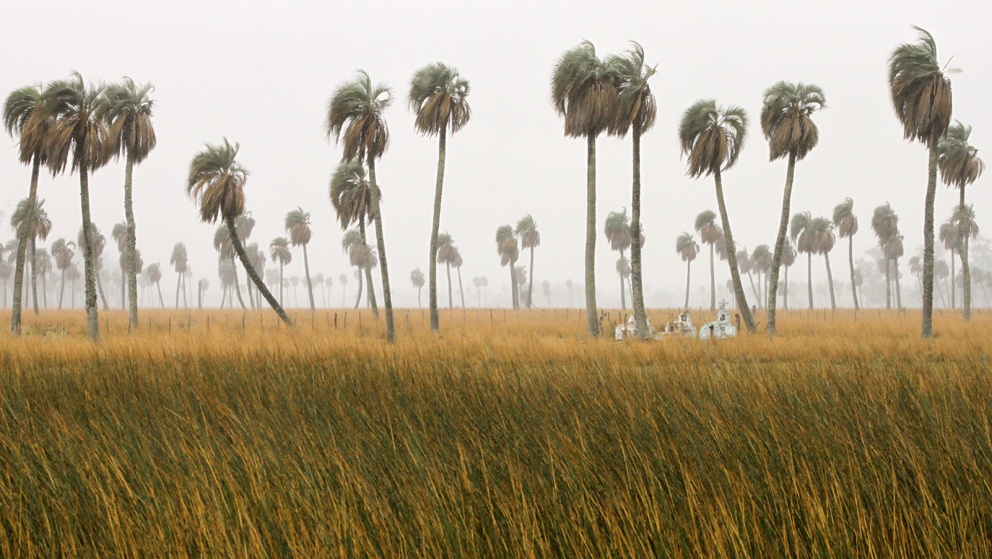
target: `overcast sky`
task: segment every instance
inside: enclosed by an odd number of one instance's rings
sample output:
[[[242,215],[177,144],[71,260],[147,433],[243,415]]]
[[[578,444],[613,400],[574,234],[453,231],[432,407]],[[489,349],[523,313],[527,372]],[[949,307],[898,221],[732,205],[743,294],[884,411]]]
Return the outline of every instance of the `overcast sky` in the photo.
[[[645,292],[648,306],[681,305],[686,267],[674,252],[675,236],[692,228],[696,213],[717,207],[712,179],[688,180],[675,133],[681,113],[699,98],[743,106],[755,121],[737,166],[723,175],[728,208],[737,243],[749,249],[775,240],[786,161],[768,162],[768,148],[756,123],[763,90],[778,80],[813,82],[824,89],[828,108],[815,115],[821,143],[797,166],[792,208],[826,216],[846,197],[852,197],[862,226],[854,245],[858,253],[876,244],[869,225],[873,207],[889,201],[898,214],[908,257],[921,248],[927,156],[922,145],[906,143],[888,97],[885,62],[896,45],[917,40],[913,24],[929,29],[937,41],[939,58],[963,72],[952,76],[955,118],[974,126],[973,145],[992,146],[992,43],[988,39],[988,2],[590,2],[370,2],[119,1],[6,3],[0,25],[8,50],[0,62],[0,92],[68,76],[75,69],[90,81],[113,81],[125,76],[153,83],[158,147],[133,173],[138,244],[146,263],[162,261],[167,286],[176,280],[167,262],[174,242],[187,244],[195,277],[211,280],[210,302],[219,302],[216,255],[211,245],[215,225],[201,224],[184,188],[189,161],[205,142],[241,142],[240,162],[248,168],[247,206],[258,223],[250,240],[265,246],[282,234],[284,214],[299,205],[312,214],[311,271],[333,276],[339,302],[338,275],[350,271],[328,197],[327,183],[341,150],[325,138],[326,106],[335,87],[362,69],[393,87],[395,101],[385,114],[393,139],[377,168],[384,199],[382,211],[395,306],[417,305],[409,271],[418,266],[426,273],[438,142],[417,134],[405,101],[411,75],[421,66],[438,60],[456,68],[471,84],[472,122],[449,139],[441,228],[453,236],[463,255],[466,290],[475,276],[488,276],[490,304],[507,306],[508,271],[500,267],[494,237],[496,228],[532,213],[543,238],[536,254],[536,283],[582,282],[585,208],[585,143],[565,136],[549,100],[549,76],[558,55],[587,38],[602,56],[623,51],[636,39],[658,71],[652,82],[659,109],[656,125],[642,139]],[[630,206],[630,141],[602,136],[598,144],[597,286],[600,306],[619,305],[616,259],[601,232],[607,212]],[[44,176],[38,188],[55,226],[46,246],[59,237],[75,238],[81,224],[77,176]],[[123,217],[123,164],[113,163],[93,173],[90,185],[93,220],[106,235]],[[17,201],[27,195],[31,168],[18,164],[14,139],[0,138],[0,207],[5,225]],[[986,175],[967,192],[983,227],[992,199]],[[693,306],[708,304],[706,259],[694,263]],[[936,223],[948,218],[958,193],[939,186]],[[831,256],[836,278],[848,276],[841,243]],[[295,255],[286,275],[302,275],[302,253]],[[719,261],[718,284],[729,278],[725,263]],[[108,261],[113,263],[117,247],[109,245]],[[554,306],[568,303],[558,290]],[[814,281],[824,273],[814,265]]]

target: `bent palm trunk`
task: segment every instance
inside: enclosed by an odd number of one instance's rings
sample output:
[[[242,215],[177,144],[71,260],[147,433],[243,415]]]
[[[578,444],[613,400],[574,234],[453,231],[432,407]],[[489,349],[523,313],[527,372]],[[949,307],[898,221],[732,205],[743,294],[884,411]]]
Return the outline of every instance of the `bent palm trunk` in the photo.
[[[240,283],[237,274],[237,265],[232,255],[232,271],[234,279],[234,291],[237,297],[238,302],[243,310],[248,310],[243,300],[240,287]]]
[[[235,250],[249,278],[283,322],[289,326],[293,325],[287,314],[275,299],[265,285],[252,266],[237,234],[236,228],[232,217],[227,217],[226,221]]]
[[[714,173],[715,185],[719,210],[723,226],[730,270],[736,302],[749,332],[756,332],[756,325],[747,302],[740,277],[736,255],[736,251],[723,194],[721,173],[717,169]]]
[[[767,297],[768,320],[767,331],[769,335],[774,335],[776,326],[777,294],[777,289],[782,256],[787,230],[789,217],[791,210],[791,195],[794,182],[794,174],[796,159],[795,151],[791,151],[789,155],[786,180],[783,197],[782,209],[779,227],[776,238]]]
[[[860,306],[858,300],[855,283],[856,283],[853,260],[853,235],[849,235],[849,259],[850,279],[855,310],[859,310]]]
[[[836,307],[835,296],[830,263],[828,254],[824,253],[828,283],[829,292],[830,296],[831,306],[832,311],[836,311]]]
[[[18,240],[17,253],[14,274],[14,289],[12,306],[11,329],[13,333],[20,334],[21,327],[23,280],[28,239],[22,235]],[[40,159],[36,156],[33,161],[31,181],[28,200],[29,204],[29,213],[27,217],[29,223],[34,220],[33,211],[37,197],[37,188],[40,171]]]

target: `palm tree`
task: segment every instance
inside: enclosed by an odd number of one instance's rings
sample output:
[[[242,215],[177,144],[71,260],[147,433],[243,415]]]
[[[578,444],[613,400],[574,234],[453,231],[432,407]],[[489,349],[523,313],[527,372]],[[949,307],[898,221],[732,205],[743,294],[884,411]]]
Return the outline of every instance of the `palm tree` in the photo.
[[[75,309],[75,292],[76,294],[75,283],[76,281],[82,277],[76,265],[72,263],[66,271],[66,278],[70,280],[71,306]]]
[[[272,240],[270,244],[270,255],[273,261],[279,263],[279,290],[280,294],[279,301],[282,305],[284,289],[283,275],[284,266],[292,261],[292,254],[289,247],[289,240],[285,237],[279,237]]]
[[[7,286],[8,282],[11,277],[14,268],[7,261],[0,259],[0,280],[3,284],[3,305],[6,306],[7,296]]]
[[[365,276],[370,279],[371,275],[368,272],[378,264],[375,253],[367,244],[363,243],[359,232],[355,230],[348,230],[345,234],[342,241],[342,248],[348,254],[351,265],[356,267],[356,277],[359,281],[359,289],[354,309],[357,309],[361,301],[362,295],[362,271],[366,272]],[[370,306],[372,301],[368,300]],[[370,284],[369,289],[373,289]]]
[[[36,245],[38,239],[46,240],[53,224],[44,208],[45,200],[37,200],[33,206],[28,198],[19,201],[11,218],[11,226],[19,240],[29,246],[31,254],[29,256],[31,279],[31,293],[35,315],[39,314],[38,300],[36,259]],[[17,288],[17,278],[15,278],[15,297],[19,295]]]
[[[886,291],[886,308],[891,309],[892,304],[891,281],[890,260],[886,254],[886,246],[893,239],[899,235],[898,222],[898,217],[887,201],[885,204],[875,208],[873,214],[871,226],[877,238],[885,259]],[[925,254],[924,256],[924,280],[926,276]]]
[[[3,125],[9,135],[19,140],[19,159],[22,164],[32,164],[32,176],[27,200],[29,211],[37,208],[37,188],[41,165],[47,162],[47,141],[52,115],[43,115],[40,109],[44,95],[40,85],[22,87],[11,92],[5,100],[3,112]],[[12,304],[11,328],[13,333],[20,333],[24,271],[29,238],[19,236],[16,251],[14,273],[14,300]],[[26,216],[25,221],[34,221],[34,216]]]
[[[119,254],[119,264],[121,268],[122,277],[121,288],[121,300],[122,310],[127,308],[128,268],[128,260],[126,254],[128,243],[128,235],[126,222],[120,222],[113,225],[111,236],[118,248]]]
[[[783,290],[783,308],[787,310],[789,308],[788,301],[788,271],[794,263],[797,255],[796,251],[793,247],[788,238],[783,248],[781,264],[785,268],[785,272]]]
[[[307,246],[311,239],[312,233],[310,226],[310,214],[299,207],[287,213],[285,220],[285,230],[290,235],[290,239],[293,246],[302,246],[303,250],[305,270],[305,276],[308,292],[311,312],[315,312],[315,305],[312,286],[309,269]]]
[[[810,212],[800,212],[793,215],[790,225],[790,240],[795,246],[798,253],[805,253],[807,257],[808,276],[807,280],[809,307],[810,311],[814,308],[811,272],[811,258],[816,249],[815,245],[816,237],[811,225],[813,219]]]
[[[551,296],[552,292],[551,290],[550,283],[547,279],[542,282],[542,292],[545,297],[547,301],[547,305],[550,309],[551,305]]]
[[[895,287],[895,297],[897,309],[902,310],[901,297],[901,289],[899,279],[900,276],[898,260],[904,255],[903,235],[896,235],[888,240],[882,248],[883,253],[887,261],[892,263],[893,272],[892,276]]]
[[[527,307],[531,309],[532,303],[533,281],[534,269],[534,248],[540,246],[541,238],[535,221],[531,215],[527,214],[517,222],[515,232],[520,240],[521,248],[526,249],[530,249],[530,275],[528,288],[526,298]]]
[[[682,261],[687,263],[687,268],[686,291],[685,302],[683,308],[688,309],[689,305],[690,279],[691,262],[695,260],[699,250],[699,246],[692,235],[688,232],[684,232],[677,237],[675,249]]]
[[[44,247],[36,251],[34,265],[42,282],[42,291],[43,305],[47,310],[47,275],[51,272],[53,264],[52,259],[48,252]]]
[[[61,276],[59,300],[59,309],[61,310],[63,301],[64,289],[64,285],[68,268],[72,265],[72,261],[76,247],[75,243],[71,241],[67,241],[63,238],[59,238],[53,244],[51,248],[51,252],[55,259],[55,266],[60,272]]]
[[[410,277],[413,286],[417,288],[418,292],[418,308],[422,307],[421,302],[421,296],[422,288],[425,284],[425,279],[424,274],[420,270],[418,266],[411,272]]]
[[[960,256],[962,267],[961,287],[966,320],[970,320],[971,294],[971,272],[967,256],[970,239],[979,236],[979,227],[975,220],[974,208],[970,205],[957,205],[954,210],[951,217],[951,221],[957,229],[958,243],[958,252]]]
[[[624,251],[631,246],[632,242],[631,231],[627,214],[625,209],[621,212],[610,212],[607,217],[605,224],[604,233],[611,246],[611,250],[619,251],[621,259],[624,257]],[[624,276],[621,276],[621,306],[623,311],[626,311],[626,302],[624,288]]]
[[[455,268],[457,272],[459,284],[459,290],[462,308],[466,308],[465,304],[463,286],[461,272],[461,268],[463,264],[463,260],[456,246],[451,263],[451,266]]]
[[[589,335],[596,337],[601,333],[597,313],[595,286],[596,206],[596,137],[611,126],[616,127],[619,104],[619,78],[613,64],[608,64],[598,58],[592,43],[585,41],[576,47],[563,53],[554,66],[551,81],[551,99],[557,113],[564,118],[564,136],[576,138],[585,137],[587,145],[587,154],[585,278],[586,311]]]
[[[106,238],[100,231],[96,225],[91,223],[89,229],[89,235],[93,258],[95,281],[98,293],[104,310],[109,310],[106,296],[102,286],[102,281],[99,273],[103,265],[102,255],[106,246]],[[84,232],[82,227],[77,237],[77,245],[84,243]]]
[[[618,105],[615,119],[610,128],[610,134],[620,137],[624,137],[629,129],[632,133],[632,162],[631,249],[632,303],[637,331],[640,337],[645,338],[648,333],[646,312],[644,308],[641,258],[640,177],[640,142],[642,134],[653,127],[657,111],[655,98],[648,83],[649,79],[656,73],[656,68],[645,65],[643,48],[637,42],[632,42],[632,48],[623,56],[612,56],[607,59],[607,64],[611,66],[617,75],[619,83]]]
[[[519,306],[517,283],[514,272],[519,253],[518,242],[513,229],[510,225],[504,225],[497,229],[496,237],[497,249],[501,259],[501,266],[509,266],[511,276],[511,286],[512,308],[517,309]]]
[[[830,263],[829,258],[829,253],[833,248],[835,244],[836,238],[833,232],[834,225],[832,221],[823,217],[816,217],[810,223],[809,228],[812,232],[813,237],[812,242],[812,247],[813,251],[824,256],[826,268],[828,288],[831,304],[831,310],[836,311],[836,303]]]
[[[359,164],[368,163],[370,189],[378,194],[375,166],[375,161],[381,158],[388,144],[388,129],[382,113],[391,104],[392,96],[389,87],[384,84],[374,85],[366,72],[360,71],[356,79],[345,83],[338,87],[329,103],[327,121],[328,138],[332,133],[339,142],[344,131],[342,162],[357,159]],[[387,341],[395,340],[394,322],[385,246],[379,200],[379,195],[370,196],[370,210],[375,226],[387,327]]]
[[[938,238],[941,242],[944,248],[950,255],[950,276],[951,280],[950,293],[950,306],[952,309],[956,308],[955,275],[955,265],[954,261],[955,253],[960,251],[962,243],[959,229],[951,216],[940,226],[938,232]]]
[[[713,174],[718,202],[736,300],[741,314],[749,331],[756,331],[756,325],[749,309],[741,283],[729,218],[723,196],[722,173],[736,163],[746,137],[748,121],[745,111],[741,107],[731,106],[726,108],[718,107],[714,100],[702,100],[695,103],[683,113],[679,130],[681,152],[688,157],[688,175],[692,178]]]
[[[101,110],[101,115],[108,127],[107,146],[108,155],[112,154],[117,158],[125,158],[124,203],[127,228],[127,250],[132,253],[136,250],[136,228],[133,209],[132,190],[133,165],[143,162],[156,145],[156,137],[152,120],[152,112],[154,101],[149,96],[154,87],[150,84],[137,85],[130,77],[124,77],[121,83],[107,85],[105,93],[105,101]],[[137,310],[137,271],[133,267],[127,270],[127,280],[130,297],[129,318],[131,327],[136,327],[138,323]]]
[[[719,239],[723,238],[723,231],[716,222],[716,214],[710,210],[705,210],[696,216],[694,228],[700,236],[700,241],[704,244],[709,246],[710,250],[710,256],[711,304],[710,308],[711,312],[716,312],[715,278],[714,263],[715,245]]]
[[[237,275],[237,268],[234,260],[237,256],[232,239],[231,229],[222,223],[217,229],[214,236],[213,245],[221,260],[226,260],[231,262],[232,268],[226,272],[231,276],[232,284],[240,305],[243,310],[247,309],[241,294],[239,281]]]
[[[947,262],[942,259],[936,261],[934,267],[934,277],[938,280],[943,280],[946,288],[947,279],[950,273]],[[938,291],[944,307],[947,307],[946,301],[943,301],[943,294],[940,290],[939,283],[938,284]]]
[[[245,196],[244,189],[249,171],[236,160],[239,144],[231,145],[225,137],[222,145],[206,144],[206,149],[195,156],[191,162],[188,178],[187,192],[199,206],[201,220],[205,223],[215,223],[219,216],[227,225],[233,247],[252,282],[281,319],[288,325],[293,325],[282,307],[273,297],[251,264],[240,239],[234,220],[244,214]]]
[[[768,140],[770,149],[770,162],[787,156],[788,162],[782,208],[771,267],[771,274],[768,299],[768,334],[774,336],[776,324],[776,295],[781,257],[789,223],[792,190],[796,162],[803,159],[818,144],[818,129],[811,117],[813,112],[825,107],[825,95],[817,85],[779,81],[764,92],[761,116],[761,126],[764,137]]]
[[[751,255],[752,268],[757,272],[759,279],[759,299],[758,304],[762,306],[761,294],[762,288],[764,291],[764,306],[767,307],[769,299],[768,295],[770,279],[769,278],[769,273],[772,266],[773,258],[773,254],[767,244],[761,244],[754,248]],[[763,274],[764,276],[764,281],[761,280]]]
[[[625,288],[625,285],[629,280],[631,269],[629,260],[622,253],[614,265],[621,282],[621,292],[622,296]]]
[[[922,337],[932,337],[932,327],[934,244],[934,209],[939,141],[947,132],[952,112],[952,97],[951,84],[938,60],[935,41],[928,31],[915,27],[919,34],[919,42],[911,44],[905,43],[896,48],[890,56],[888,78],[891,99],[897,116],[903,126],[905,139],[921,141],[929,150],[927,191],[925,199],[924,236]]]
[[[366,229],[366,224],[372,222],[371,207],[372,188],[366,177],[365,167],[356,161],[351,160],[338,165],[331,179],[329,190],[331,203],[335,210],[343,232],[354,223],[358,224],[361,243],[367,246]],[[372,282],[371,267],[365,269],[365,281],[368,285],[368,300],[373,312],[373,316],[378,317],[378,311]],[[375,195],[381,199],[381,192],[376,188]]]
[[[450,310],[453,306],[452,287],[450,269],[456,253],[457,249],[453,243],[452,237],[448,233],[444,233],[437,236],[435,244],[437,251],[433,258],[436,263],[441,263],[446,264],[449,307]]]
[[[485,296],[485,305],[488,306],[487,295],[487,291],[488,281],[487,277],[483,276],[478,276],[473,279],[473,283],[476,289],[477,295],[477,306],[482,307],[483,303],[482,301],[478,299],[480,295]]]
[[[855,283],[855,273],[853,257],[853,237],[858,231],[858,218],[853,212],[853,199],[847,197],[844,202],[835,206],[833,213],[833,222],[837,229],[840,239],[847,238],[849,242],[849,249],[848,256],[853,300],[855,310],[860,309]]]
[[[188,303],[185,296],[186,292],[183,282],[188,265],[188,255],[184,243],[178,242],[174,246],[170,259],[170,263],[174,268],[178,275],[175,308],[179,309],[179,298],[180,290],[182,290],[184,301],[184,305],[188,307]]]
[[[161,269],[159,263],[151,263],[145,270],[145,274],[150,284],[155,284],[160,301],[160,305],[164,310],[164,300],[161,293],[160,282],[162,275]]]
[[[752,272],[753,267],[753,263],[746,247],[742,247],[735,255],[738,263],[738,268],[740,273],[748,275],[750,285],[752,289],[752,293],[759,304],[760,304],[760,295],[754,283]]]
[[[203,295],[209,287],[209,283],[207,279],[201,278],[197,284],[197,304],[198,310],[202,310]]]
[[[439,321],[436,286],[436,256],[438,252],[438,239],[446,150],[447,133],[449,129],[453,135],[467,124],[471,117],[471,110],[467,100],[470,89],[469,82],[461,77],[457,70],[439,62],[424,66],[416,71],[411,80],[408,99],[410,108],[415,114],[415,129],[428,137],[436,135],[439,137],[438,160],[433,211],[432,231],[430,240],[429,289],[430,325],[432,331],[439,331]]]
[[[977,155],[978,150],[968,142],[973,127],[956,122],[947,129],[947,134],[937,143],[938,165],[943,182],[948,186],[958,187],[960,198],[956,212],[959,218],[957,222],[962,227],[962,231],[970,231],[973,214],[965,207],[965,188],[979,178],[985,169],[985,163]],[[963,281],[963,294],[964,320],[970,320],[971,308],[971,274],[968,255],[969,241],[970,234],[962,233],[959,251],[962,263]]]

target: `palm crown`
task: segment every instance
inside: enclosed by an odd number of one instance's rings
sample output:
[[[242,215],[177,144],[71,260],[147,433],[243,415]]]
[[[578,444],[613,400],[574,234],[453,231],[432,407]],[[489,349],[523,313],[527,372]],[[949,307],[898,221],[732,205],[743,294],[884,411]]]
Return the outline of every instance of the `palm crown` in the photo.
[[[232,146],[225,137],[221,145],[206,144],[206,148],[195,156],[190,165],[187,184],[187,193],[200,205],[200,217],[203,222],[214,223],[219,217],[225,220],[238,217],[244,212],[245,200],[244,188],[249,172],[236,159],[240,146],[236,143]]]
[[[342,230],[347,229],[351,224],[356,223],[360,220],[367,222],[371,221],[372,204],[370,199],[371,193],[371,186],[366,177],[366,171],[364,166],[355,159],[339,163],[330,181],[329,192],[331,203],[341,224]],[[381,192],[377,187],[376,193],[381,201]]]
[[[379,159],[388,147],[389,136],[388,129],[382,113],[392,103],[392,94],[390,88],[383,83],[373,84],[367,72],[360,70],[354,80],[343,83],[337,89],[329,102],[326,125],[328,138],[332,135],[340,142],[344,133],[342,162],[355,159],[361,164],[367,159]]]
[[[723,107],[717,106],[715,100],[700,100],[687,109],[682,115],[679,131],[679,137],[682,153],[688,156],[688,175],[693,178],[725,170],[734,165],[742,148],[747,134],[748,120],[745,109],[735,106]]]
[[[527,214],[517,222],[515,232],[520,238],[522,248],[526,249],[540,246],[541,239],[536,222],[530,214]]]
[[[688,232],[684,232],[676,238],[676,251],[679,255],[682,261],[691,261],[695,259],[699,250],[699,246],[692,235]]]
[[[285,228],[289,235],[293,246],[305,245],[310,242],[312,235],[312,231],[310,227],[310,214],[302,210],[299,206],[298,208],[287,213],[285,220]]]
[[[51,230],[52,223],[44,207],[45,199],[39,200],[32,207],[28,199],[22,199],[18,203],[14,211],[11,215],[10,223],[18,238],[23,238],[29,240],[37,238],[42,240],[46,239]]]
[[[156,137],[151,118],[154,101],[148,96],[154,88],[151,84],[136,85],[131,78],[125,77],[122,83],[108,85],[104,94],[105,98],[100,114],[108,124],[107,148],[109,153],[114,153],[118,157],[124,156],[134,163],[142,162],[156,146]]]
[[[822,90],[816,85],[800,83],[796,84],[780,81],[764,91],[764,100],[760,118],[762,131],[770,146],[770,161],[793,154],[798,161],[802,159],[818,144],[818,129],[811,117],[812,113],[825,107],[825,98]]]
[[[611,249],[617,251],[623,251],[630,247],[631,241],[631,233],[626,208],[621,212],[610,212],[606,218],[604,233],[611,245]]]
[[[289,240],[285,237],[277,237],[270,242],[270,256],[274,262],[278,262],[283,265],[291,263],[292,258],[292,254],[289,247]]]
[[[496,238],[498,254],[501,256],[501,265],[506,266],[517,259],[519,255],[519,249],[517,240],[512,227],[508,225],[504,225],[497,228]]]
[[[604,63],[596,56],[595,47],[591,42],[585,41],[578,46],[565,52],[556,63],[553,70],[551,84],[551,99],[556,111],[564,118],[564,132],[567,137],[578,137],[597,134],[615,125],[619,100],[618,93],[619,79],[613,65]]]
[[[904,139],[918,140],[929,146],[943,136],[949,125],[952,112],[952,94],[950,81],[945,75],[938,61],[935,41],[930,33],[920,27],[914,27],[920,35],[918,43],[900,45],[890,56],[888,77],[891,99],[897,116],[904,126]]]
[[[410,108],[416,114],[415,129],[431,137],[445,129],[450,129],[453,134],[458,131],[471,119],[471,110],[467,100],[470,89],[469,82],[460,77],[457,70],[438,62],[421,67],[411,79],[410,90],[408,99]]]
[[[622,138],[632,126],[640,132],[648,131],[654,124],[657,112],[656,101],[648,81],[656,72],[656,68],[647,66],[644,61],[644,51],[640,44],[632,41],[632,47],[624,56],[614,55],[607,58],[606,63],[613,73],[618,83],[618,94],[616,114],[609,128],[610,133]]]
[[[833,222],[837,227],[839,236],[842,238],[850,237],[857,233],[859,225],[857,216],[853,212],[854,200],[846,197],[845,201],[835,207],[833,213]]]
[[[966,126],[959,122],[948,127],[946,135],[938,142],[938,165],[944,184],[962,189],[979,178],[985,169],[985,163],[977,155],[978,150],[969,144],[969,138],[972,130],[971,126]]]
[[[712,210],[704,210],[698,214],[695,220],[694,228],[700,235],[700,240],[705,244],[713,244],[723,238],[723,231],[716,222],[717,216]]]
[[[26,164],[37,158],[43,162],[46,156],[45,143],[48,133],[49,118],[41,118],[38,109],[43,99],[43,93],[40,86],[35,85],[21,88],[10,93],[5,101],[2,118],[4,128],[12,137],[16,135],[19,139],[19,157],[21,162]]]

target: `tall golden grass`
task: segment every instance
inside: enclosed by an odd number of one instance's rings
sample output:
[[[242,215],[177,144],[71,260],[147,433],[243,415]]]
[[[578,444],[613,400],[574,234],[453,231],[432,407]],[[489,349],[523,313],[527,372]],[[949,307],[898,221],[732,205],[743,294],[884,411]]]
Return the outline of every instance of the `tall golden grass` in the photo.
[[[265,313],[143,311],[141,328],[128,335],[126,314],[101,313],[102,342],[86,342],[81,315],[50,313],[28,318],[22,338],[0,333],[0,556],[18,557],[992,557],[992,387],[989,313],[978,314],[968,326],[952,314],[936,316],[937,339],[919,340],[919,313],[785,313],[778,337],[748,336],[712,343],[686,339],[637,344],[588,339],[578,311],[454,311],[442,314],[443,337],[430,335],[419,311],[397,312],[398,343],[386,344],[383,325],[367,314],[337,312],[299,313],[292,331]]]

